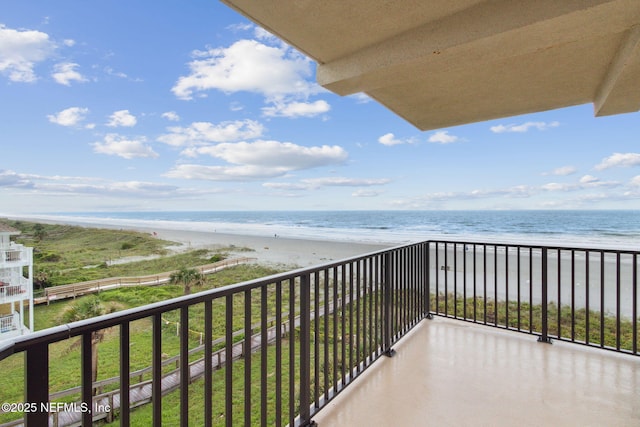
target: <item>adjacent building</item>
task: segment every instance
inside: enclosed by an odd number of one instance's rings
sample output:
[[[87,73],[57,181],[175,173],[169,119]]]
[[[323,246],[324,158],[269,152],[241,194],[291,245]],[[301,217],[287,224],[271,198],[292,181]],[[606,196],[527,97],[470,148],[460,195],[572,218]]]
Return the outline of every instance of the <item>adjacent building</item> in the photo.
[[[21,233],[17,230],[0,222],[0,341],[33,331],[33,248],[12,242],[10,237]]]

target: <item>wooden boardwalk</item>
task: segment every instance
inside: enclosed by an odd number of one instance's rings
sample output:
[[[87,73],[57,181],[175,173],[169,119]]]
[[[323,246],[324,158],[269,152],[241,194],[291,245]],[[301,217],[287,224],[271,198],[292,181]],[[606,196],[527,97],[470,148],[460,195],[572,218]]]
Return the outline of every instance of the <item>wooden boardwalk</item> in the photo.
[[[34,303],[39,304],[65,299],[75,298],[84,295],[122,287],[141,286],[154,286],[169,283],[171,274],[175,272],[173,271],[152,275],[131,277],[118,277],[94,280],[65,285],[54,286],[45,289],[45,297],[34,298]],[[256,260],[254,258],[242,257],[194,267],[202,274],[208,275],[229,267]]]

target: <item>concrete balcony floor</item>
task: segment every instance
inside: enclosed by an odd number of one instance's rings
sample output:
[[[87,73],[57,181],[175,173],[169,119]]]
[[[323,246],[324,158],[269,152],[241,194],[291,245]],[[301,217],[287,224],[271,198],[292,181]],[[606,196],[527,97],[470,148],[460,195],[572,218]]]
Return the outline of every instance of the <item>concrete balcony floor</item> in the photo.
[[[453,320],[436,317],[422,322],[394,347],[397,352],[393,358],[382,357],[349,387],[313,418],[321,426],[595,426],[640,426],[640,358],[556,341],[551,345],[537,342],[536,337]]]

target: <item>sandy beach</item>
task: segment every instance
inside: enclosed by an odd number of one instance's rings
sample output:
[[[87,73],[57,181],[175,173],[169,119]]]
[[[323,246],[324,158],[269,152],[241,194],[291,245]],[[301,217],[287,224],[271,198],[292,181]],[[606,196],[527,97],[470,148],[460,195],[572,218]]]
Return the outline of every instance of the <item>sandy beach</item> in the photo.
[[[249,257],[256,258],[257,262],[269,265],[291,268],[304,267],[322,264],[372,252],[389,247],[390,245],[331,241],[325,240],[311,240],[292,238],[285,238],[274,236],[270,237],[194,231],[160,229],[154,230],[138,230],[152,233],[162,239],[181,243],[180,249],[193,249],[208,248],[212,249],[227,248],[238,248],[228,252],[230,257]]]
[[[211,231],[201,231],[159,227],[154,228],[132,225],[102,223],[98,221],[58,220],[33,217],[25,218],[12,217],[12,219],[34,222],[65,224],[96,228],[127,229],[147,233],[161,239],[178,243],[169,249],[179,251],[198,249],[225,249],[230,258],[237,257],[247,257],[256,258],[256,262],[267,265],[290,269],[318,265],[380,250],[398,245],[398,243],[363,243],[348,241],[318,240],[288,237],[283,237],[279,235],[265,236],[223,233]]]

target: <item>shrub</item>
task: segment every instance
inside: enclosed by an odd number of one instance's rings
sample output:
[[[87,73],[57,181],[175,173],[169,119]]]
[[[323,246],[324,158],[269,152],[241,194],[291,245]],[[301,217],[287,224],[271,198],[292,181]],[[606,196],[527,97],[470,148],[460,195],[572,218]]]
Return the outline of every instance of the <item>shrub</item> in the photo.
[[[36,257],[39,261],[46,262],[60,262],[62,258],[59,254],[51,252],[44,252],[46,253],[37,254]]]

